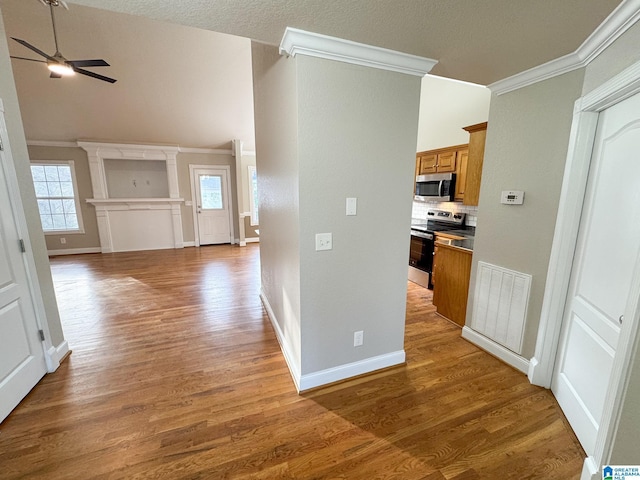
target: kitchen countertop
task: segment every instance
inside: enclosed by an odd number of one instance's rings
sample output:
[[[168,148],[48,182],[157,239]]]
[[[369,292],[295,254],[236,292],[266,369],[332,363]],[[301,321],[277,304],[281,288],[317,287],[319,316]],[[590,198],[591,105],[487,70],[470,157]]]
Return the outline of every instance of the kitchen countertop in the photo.
[[[444,238],[440,238],[436,241],[436,245],[441,245],[448,246],[471,252],[473,251],[474,241],[474,237],[469,237],[459,240]]]
[[[446,237],[437,237],[436,244],[446,245],[468,251],[473,251],[475,234],[475,227],[462,227],[464,228],[453,230],[448,230],[440,232],[435,231],[435,234],[442,233]],[[447,235],[452,235],[465,238],[462,239],[454,239],[446,238]]]

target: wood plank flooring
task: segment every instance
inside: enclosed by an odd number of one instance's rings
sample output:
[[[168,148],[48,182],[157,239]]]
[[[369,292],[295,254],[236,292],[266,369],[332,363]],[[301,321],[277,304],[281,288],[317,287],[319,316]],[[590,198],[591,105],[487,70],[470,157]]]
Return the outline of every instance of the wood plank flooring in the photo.
[[[73,353],[54,374],[48,375],[0,426],[0,479],[415,479],[434,480],[511,479],[579,479],[584,454],[550,392],[529,384],[526,377],[460,338],[460,329],[435,315],[429,291],[409,283],[406,332],[407,365],[304,394],[297,395],[274,334],[259,299],[259,245],[245,247],[221,246],[151,252],[53,257],[52,269],[65,332]]]

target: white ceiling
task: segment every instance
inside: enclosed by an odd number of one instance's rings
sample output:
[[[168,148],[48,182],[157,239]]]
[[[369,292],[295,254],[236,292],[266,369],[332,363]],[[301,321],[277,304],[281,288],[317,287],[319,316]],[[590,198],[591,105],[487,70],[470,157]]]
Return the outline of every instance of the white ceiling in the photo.
[[[40,63],[12,61],[28,139],[72,140],[84,138],[114,141],[170,143],[196,147],[218,147],[227,145],[230,138],[242,138],[253,148],[250,49],[249,40],[217,34],[212,31],[237,35],[276,45],[280,42],[286,25],[439,60],[432,74],[483,84],[492,83],[576,50],[621,0],[390,0],[75,0],[68,11],[57,9],[61,49],[66,58],[105,58],[113,67],[93,70],[119,79],[114,86],[84,77],[50,81]],[[24,39],[50,53],[54,49],[47,9],[38,0],[0,0],[7,34]],[[28,56],[29,50],[10,40],[11,54]],[[140,15],[136,17],[98,10],[87,6]],[[204,31],[174,24],[196,26]]]

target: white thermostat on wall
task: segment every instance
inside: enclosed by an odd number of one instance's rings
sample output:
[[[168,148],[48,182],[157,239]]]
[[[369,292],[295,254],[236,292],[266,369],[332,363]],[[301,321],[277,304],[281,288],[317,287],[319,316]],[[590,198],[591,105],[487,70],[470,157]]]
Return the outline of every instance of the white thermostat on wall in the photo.
[[[501,203],[509,205],[519,205],[523,204],[524,196],[524,191],[502,191],[501,196]]]

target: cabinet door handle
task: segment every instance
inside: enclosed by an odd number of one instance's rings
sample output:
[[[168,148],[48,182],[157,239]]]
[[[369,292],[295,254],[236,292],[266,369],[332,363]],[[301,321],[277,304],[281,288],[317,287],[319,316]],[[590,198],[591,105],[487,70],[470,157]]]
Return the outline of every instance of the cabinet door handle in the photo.
[[[625,315],[621,315],[619,318],[619,323],[622,325],[623,324],[624,316]]]

